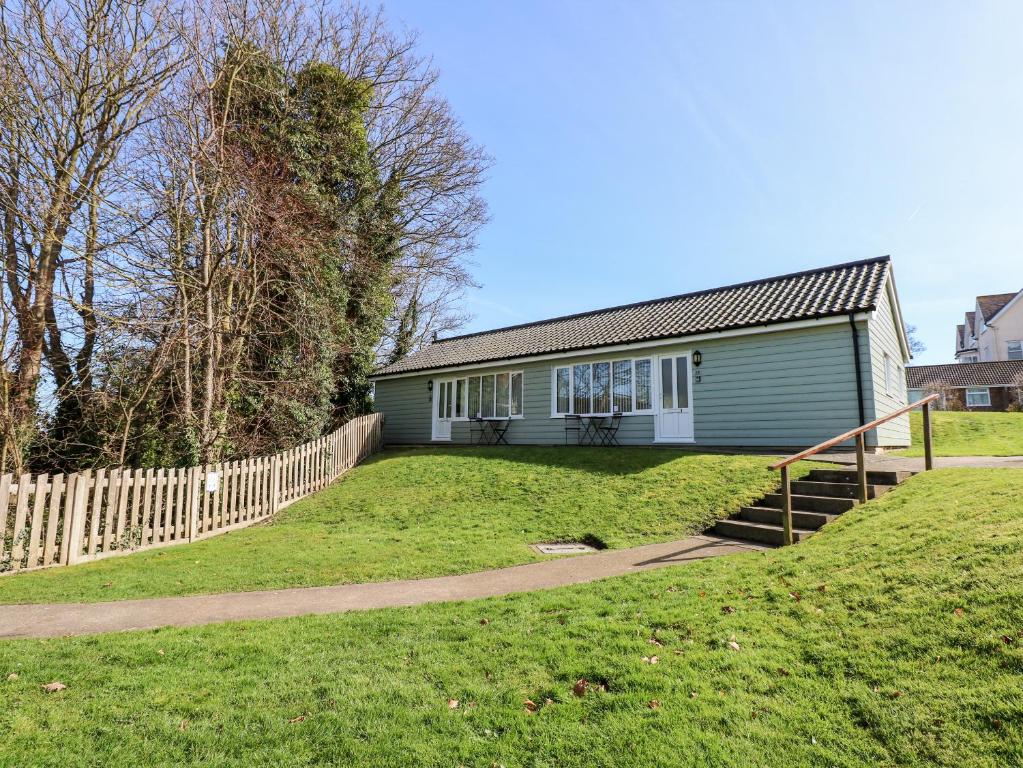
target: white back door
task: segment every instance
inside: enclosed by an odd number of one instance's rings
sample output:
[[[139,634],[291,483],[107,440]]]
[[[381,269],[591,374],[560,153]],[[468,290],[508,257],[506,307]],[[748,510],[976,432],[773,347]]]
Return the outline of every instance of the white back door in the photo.
[[[451,427],[453,407],[454,382],[449,380],[436,382],[434,389],[434,394],[432,426],[432,439],[436,441],[449,441],[451,437]]]
[[[658,407],[655,419],[655,440],[659,442],[693,442],[694,436],[690,361],[688,353],[661,356],[657,359]]]

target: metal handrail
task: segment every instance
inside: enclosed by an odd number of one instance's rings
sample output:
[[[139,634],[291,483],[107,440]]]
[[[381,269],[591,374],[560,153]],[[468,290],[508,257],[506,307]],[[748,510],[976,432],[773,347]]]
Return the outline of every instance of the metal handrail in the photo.
[[[867,499],[867,479],[865,463],[865,433],[918,407],[922,408],[925,457],[925,471],[933,468],[932,436],[930,414],[930,404],[939,398],[939,394],[932,394],[880,418],[830,439],[775,463],[769,468],[780,470],[782,487],[784,543],[788,545],[793,543],[791,487],[789,468],[791,464],[822,452],[838,445],[852,438],[856,438],[858,499],[864,504]]]

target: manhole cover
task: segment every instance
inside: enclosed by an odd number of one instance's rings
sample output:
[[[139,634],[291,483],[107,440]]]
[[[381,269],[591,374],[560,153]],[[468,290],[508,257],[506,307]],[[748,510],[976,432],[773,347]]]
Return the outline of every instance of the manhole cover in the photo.
[[[560,555],[584,553],[590,553],[598,551],[596,548],[580,542],[567,542],[563,543],[557,543],[535,544],[533,546],[539,553],[550,555]]]

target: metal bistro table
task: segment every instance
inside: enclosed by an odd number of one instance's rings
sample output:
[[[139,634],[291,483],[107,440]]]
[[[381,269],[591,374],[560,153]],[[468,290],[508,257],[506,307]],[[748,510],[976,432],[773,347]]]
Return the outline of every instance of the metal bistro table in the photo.
[[[580,426],[578,432],[578,444],[592,446],[610,446],[619,444],[616,435],[623,415],[619,412],[607,415],[578,416]]]
[[[501,444],[508,445],[506,435],[509,424],[509,418],[485,418],[475,417],[470,419],[470,443],[476,445],[492,445]],[[473,434],[473,426],[477,427],[474,438]]]

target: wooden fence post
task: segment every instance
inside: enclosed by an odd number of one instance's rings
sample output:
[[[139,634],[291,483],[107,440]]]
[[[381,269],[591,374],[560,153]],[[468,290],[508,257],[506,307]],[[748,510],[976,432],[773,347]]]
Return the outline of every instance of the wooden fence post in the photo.
[[[195,540],[198,536],[199,510],[199,485],[200,467],[189,467],[188,489],[189,533],[189,541]]]
[[[783,533],[783,541],[785,545],[793,545],[792,513],[792,507],[791,488],[789,470],[788,466],[781,467],[781,484],[783,507],[782,511]]]
[[[73,479],[74,493],[71,511],[71,520],[68,543],[67,564],[72,565],[78,562],[82,554],[87,508],[87,500],[91,474],[89,469],[71,476],[69,480]]]
[[[865,462],[865,438],[863,433],[859,433],[856,437],[857,475],[858,498],[861,503],[866,503],[868,490],[867,487],[867,476]]]
[[[925,471],[933,469],[932,433],[930,407],[930,401],[922,406],[923,418],[923,425],[925,456]]]

